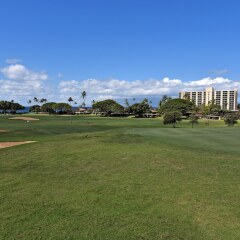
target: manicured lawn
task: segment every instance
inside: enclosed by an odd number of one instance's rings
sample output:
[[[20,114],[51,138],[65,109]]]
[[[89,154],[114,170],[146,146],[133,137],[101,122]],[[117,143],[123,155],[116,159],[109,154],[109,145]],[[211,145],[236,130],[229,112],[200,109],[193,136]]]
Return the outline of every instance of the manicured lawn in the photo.
[[[99,240],[158,239],[183,240],[240,239],[240,126],[226,127],[222,121],[211,121],[209,127],[204,120],[192,129],[188,121],[182,121],[175,130],[170,126],[164,126],[161,119],[101,118],[74,116],[35,116],[41,120],[27,125],[24,121],[8,120],[8,116],[0,116],[0,128],[10,132],[0,133],[0,141],[19,141],[34,140],[38,142],[0,150],[0,239],[63,239]]]

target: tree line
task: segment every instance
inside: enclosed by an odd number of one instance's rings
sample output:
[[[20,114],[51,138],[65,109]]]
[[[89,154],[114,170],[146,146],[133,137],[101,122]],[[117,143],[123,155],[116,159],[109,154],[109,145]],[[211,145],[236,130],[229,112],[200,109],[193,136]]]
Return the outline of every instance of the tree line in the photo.
[[[230,110],[221,109],[221,106],[216,104],[214,100],[209,102],[208,105],[202,105],[201,107],[197,107],[195,103],[188,98],[182,99],[179,98],[173,99],[164,95],[159,104],[159,111],[163,116],[163,124],[172,124],[175,128],[177,123],[181,121],[184,118],[188,119],[192,126],[197,123],[200,116],[208,119],[207,123],[209,126],[209,120],[211,116],[223,118],[227,125],[232,126],[238,122],[236,121],[240,118],[239,113],[228,111]],[[237,106],[240,108],[240,105]]]
[[[188,119],[193,128],[193,126],[198,123],[199,116],[203,116],[209,119],[211,115],[222,117],[229,126],[232,126],[237,123],[237,121],[239,118],[239,113],[234,113],[230,111],[221,109],[221,106],[217,105],[214,101],[208,102],[210,104],[197,107],[194,102],[189,99],[172,98],[164,94],[159,103],[158,110],[159,115],[163,117],[163,124],[171,124],[175,128],[178,122],[182,121],[182,119]],[[99,113],[103,116],[118,116],[122,114],[129,115],[133,115],[138,118],[147,117],[149,116],[153,109],[151,101],[145,98],[144,100],[138,103],[129,104],[128,99],[125,99],[125,107],[113,100],[106,100],[97,102],[92,105],[92,108],[95,113]],[[240,108],[240,105],[237,106]]]
[[[230,127],[235,124],[239,118],[239,114],[224,110],[212,100],[209,104],[197,107],[194,102],[187,98],[183,99],[177,98],[172,98],[166,95],[164,95],[159,102],[158,113],[153,116],[155,116],[159,115],[163,117],[163,124],[170,124],[174,127],[184,118],[188,119],[193,126],[198,123],[199,113],[203,116],[207,117],[211,115],[221,116]],[[107,117],[114,116],[125,116],[132,115],[138,118],[142,118],[154,115],[151,112],[153,111],[152,102],[146,98],[142,101],[136,103],[133,97],[131,105],[129,100],[125,98],[125,107],[114,100],[110,99],[95,102],[93,99],[92,104],[92,113]],[[66,100],[70,103],[59,102],[61,103],[49,102],[44,98],[39,99],[35,96],[32,100],[28,100],[28,104],[36,103],[30,107],[30,112],[34,112],[36,113],[43,112],[51,114],[74,114],[72,106],[72,103],[77,104],[71,96]],[[14,113],[25,108],[20,103],[16,103],[13,101],[0,101],[0,109],[4,113],[11,112],[9,113]],[[84,107],[86,106],[85,102],[87,94],[85,90],[80,94],[83,101],[80,107]],[[238,105],[239,109],[240,105]]]

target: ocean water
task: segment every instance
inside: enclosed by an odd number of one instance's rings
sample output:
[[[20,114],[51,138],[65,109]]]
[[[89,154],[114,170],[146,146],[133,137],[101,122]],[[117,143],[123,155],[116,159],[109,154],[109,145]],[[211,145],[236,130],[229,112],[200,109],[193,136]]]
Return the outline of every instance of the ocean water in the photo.
[[[30,108],[31,107],[26,107],[26,105],[24,110],[18,110],[17,113],[28,113]]]

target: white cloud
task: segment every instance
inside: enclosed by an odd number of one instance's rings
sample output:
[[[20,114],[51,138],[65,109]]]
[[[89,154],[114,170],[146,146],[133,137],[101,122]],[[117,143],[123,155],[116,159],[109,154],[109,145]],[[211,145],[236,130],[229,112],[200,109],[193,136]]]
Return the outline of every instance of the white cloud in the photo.
[[[164,78],[163,81],[163,83],[167,84],[169,86],[176,86],[183,83],[181,82],[183,81],[176,79],[171,80],[168,78]]]
[[[55,85],[49,85],[49,78],[47,73],[34,71],[21,64],[13,64],[0,69],[0,74],[1,72],[5,78],[0,79],[0,100],[4,99],[9,100],[13,99],[21,102],[25,104],[27,100],[36,96],[39,98],[44,97],[51,101],[62,101],[66,102],[70,96],[79,103],[82,103],[81,92],[85,90],[87,93],[87,105],[89,105],[93,99],[97,101],[110,98],[111,99],[122,100],[126,98],[130,99],[133,98],[140,100],[146,97],[158,101],[162,95],[166,94],[173,97],[177,97],[179,91],[202,90],[209,86],[212,86],[216,89],[222,90],[225,89],[240,89],[240,82],[221,77],[211,78],[209,77],[193,81],[183,81],[179,79],[171,79],[167,77],[160,80],[154,79],[129,81],[127,80],[112,79],[102,80],[97,79],[75,80],[70,80],[66,81],[58,79],[58,87]]]
[[[1,95],[6,95],[8,94],[12,96],[27,96],[32,93],[41,93],[44,89],[44,87],[41,82],[37,81],[38,82],[30,82],[20,83],[16,81],[6,80],[0,80],[0,84],[1,86],[0,91]]]
[[[129,98],[160,97],[164,94],[177,97],[179,91],[202,90],[209,86],[212,86],[217,89],[230,89],[239,88],[240,86],[239,82],[233,81],[229,79],[220,77],[216,78],[204,78],[199,80],[183,82],[182,80],[176,79],[170,79],[166,77],[161,80],[150,79],[142,81],[140,80],[130,81],[114,79],[106,80],[89,79],[81,81],[72,80],[70,81],[61,81],[59,84],[59,90],[61,99],[67,99],[67,97],[71,96],[77,99],[81,98],[80,97],[81,91],[85,90],[87,93],[87,99],[90,104],[92,99],[96,100],[100,100],[109,98],[116,99]]]
[[[2,73],[4,77],[3,79],[0,79],[0,92],[1,100],[3,99],[8,100],[13,99],[21,102],[26,103],[26,98],[31,98],[34,96],[40,97],[42,96],[46,97],[46,94],[50,94],[49,89],[45,80],[48,80],[48,75],[44,72],[35,72],[30,70],[26,67],[20,64],[13,64],[11,65],[0,69],[0,73]]]
[[[216,78],[213,79],[208,77],[209,78],[200,79],[202,80],[192,81],[185,83],[186,86],[197,87],[204,87],[214,85],[220,85],[227,84],[231,83],[231,79],[230,81],[229,79],[220,77]]]
[[[14,80],[33,81],[39,81],[46,80],[48,79],[48,75],[44,72],[35,72],[30,70],[23,65],[19,64],[14,64],[7,67],[1,69],[0,71],[6,78]]]

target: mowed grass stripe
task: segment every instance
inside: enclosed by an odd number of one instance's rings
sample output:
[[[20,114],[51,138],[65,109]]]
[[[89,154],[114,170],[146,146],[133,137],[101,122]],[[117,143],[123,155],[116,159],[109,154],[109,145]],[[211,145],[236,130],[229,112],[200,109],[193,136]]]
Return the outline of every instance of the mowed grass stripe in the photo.
[[[34,136],[39,141],[32,145],[19,146],[1,150],[0,161],[0,198],[1,202],[0,209],[1,213],[0,217],[1,227],[0,235],[2,239],[128,239],[237,239],[240,233],[239,218],[239,199],[240,195],[239,182],[239,150],[238,143],[239,127],[230,128],[222,126],[221,128],[179,128],[175,129],[158,126],[150,126],[151,120],[141,121],[134,119],[127,119],[126,126],[120,119],[116,119],[113,126],[102,118],[94,119],[95,129],[90,130],[84,125],[89,118],[78,118],[68,125],[61,117],[44,117],[46,123],[48,118],[51,124],[33,124],[33,133],[44,131],[44,134]],[[32,135],[24,132],[22,138]],[[11,138],[11,133],[7,134],[4,138]],[[80,133],[75,130],[80,128],[84,129]],[[11,123],[18,127],[20,123]],[[206,143],[206,137],[212,144]],[[46,128],[53,128],[48,133]],[[7,122],[9,128],[14,127]],[[55,128],[53,118],[57,123]]]

